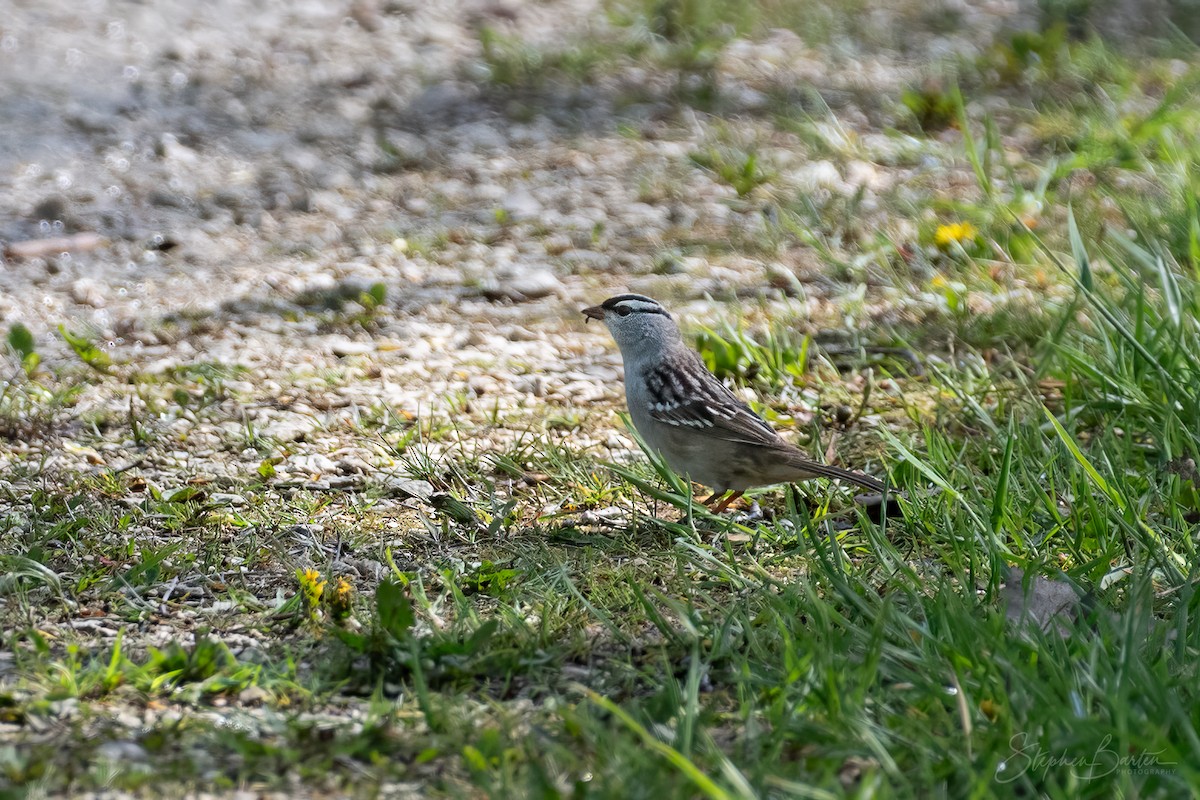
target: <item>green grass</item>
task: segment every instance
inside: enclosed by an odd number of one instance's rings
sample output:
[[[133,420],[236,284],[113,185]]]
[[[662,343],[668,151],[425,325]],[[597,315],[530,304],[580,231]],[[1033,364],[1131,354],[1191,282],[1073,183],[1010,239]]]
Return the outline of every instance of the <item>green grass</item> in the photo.
[[[530,436],[495,459],[421,462],[467,514],[433,504],[425,523],[443,544],[406,557],[369,541],[370,511],[340,533],[379,553],[392,577],[358,590],[348,617],[306,613],[294,602],[273,610],[252,599],[231,612],[267,636],[266,650],[239,654],[207,636],[161,648],[124,640],[94,650],[39,634],[37,617],[70,613],[75,599],[102,598],[119,618],[144,624],[162,615],[145,591],[258,551],[257,572],[278,572],[287,552],[254,536],[220,553],[202,547],[223,529],[199,492],[150,493],[117,518],[93,492],[126,493],[120,480],[87,492],[34,498],[32,515],[4,526],[27,531],[22,554],[6,557],[8,609],[27,621],[4,635],[19,680],[1,695],[4,718],[23,726],[55,719],[66,699],[93,705],[95,718],[76,719],[69,735],[134,742],[148,761],[123,762],[95,749],[57,750],[37,736],[4,751],[4,778],[12,787],[110,785],[139,790],[165,782],[336,788],[361,781],[416,780],[448,794],[751,797],[775,793],[927,795],[1179,796],[1200,780],[1194,529],[1200,512],[1197,478],[1172,466],[1197,455],[1200,407],[1195,386],[1198,288],[1194,277],[1127,241],[1104,252],[1113,272],[1094,276],[1083,239],[1068,269],[1078,280],[1074,321],[1044,337],[1035,374],[976,380],[949,365],[929,377],[953,406],[958,426],[916,426],[885,436],[892,481],[912,493],[900,517],[873,524],[825,488],[761,496],[776,512],[770,521],[717,520],[691,504],[687,487],[660,465],[621,467],[611,488],[567,488],[607,469],[594,458]],[[1088,593],[1044,629],[1007,620],[1006,565],[1070,582]],[[125,731],[100,711],[111,702],[181,709],[179,719]],[[162,530],[175,544],[96,549],[105,531],[148,525]],[[280,709],[231,729],[213,725],[203,709],[250,702]],[[322,727],[321,710],[358,698],[372,709],[363,725]],[[105,580],[80,573],[77,547],[126,563]],[[497,507],[499,475],[547,474]],[[533,496],[546,488],[564,504],[558,512],[530,517]],[[579,521],[579,509],[615,507],[614,529]],[[740,350],[740,359],[774,358],[781,350]]]
[[[894,110],[880,133],[904,145],[889,165],[873,143],[844,129],[828,106],[820,118],[780,108],[739,140],[756,148],[726,146],[720,118],[665,171],[732,189],[731,207],[762,204],[735,226],[644,245],[647,252],[713,256],[731,249],[822,268],[813,304],[766,294],[688,330],[709,367],[757,396],[756,406],[810,454],[869,470],[902,492],[898,514],[877,521],[842,488],[823,483],[751,491],[763,513],[713,517],[660,461],[607,447],[623,430],[609,405],[570,407],[532,398],[509,408],[453,387],[414,416],[384,402],[322,417],[308,440],[275,441],[254,428],[248,369],[199,360],[151,376],[71,334],[59,354],[10,325],[0,417],[0,798],[124,790],[150,796],[204,789],[384,797],[405,787],[432,797],[1184,797],[1200,788],[1200,572],[1200,226],[1194,165],[1200,156],[1193,71],[1054,29],[1004,39],[958,68],[957,82],[929,83],[871,105]],[[614,4],[612,25],[634,38],[547,54],[485,28],[481,38],[491,82],[510,89],[590,79],[618,59],[642,60],[709,78],[723,46],[788,19],[817,39],[856,37],[866,24],[814,4],[688,2]],[[791,147],[847,170],[861,161],[910,170],[899,187],[801,193],[765,154]],[[399,315],[381,284],[294,299],[325,331],[395,333]],[[371,475],[344,483],[288,471],[290,459],[343,446],[372,455]],[[352,365],[275,376],[287,392],[367,379]],[[237,469],[207,474],[212,453],[237,455]],[[105,400],[84,415],[73,407],[81,395]],[[506,236],[522,236],[522,225],[497,219]]]

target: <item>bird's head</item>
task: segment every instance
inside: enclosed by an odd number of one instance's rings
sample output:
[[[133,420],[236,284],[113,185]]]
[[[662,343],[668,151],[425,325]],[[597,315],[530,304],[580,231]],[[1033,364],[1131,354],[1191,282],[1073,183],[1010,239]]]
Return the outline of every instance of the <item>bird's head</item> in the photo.
[[[646,296],[635,294],[623,294],[609,298],[599,305],[583,309],[583,313],[588,320],[595,319],[602,321],[608,328],[622,352],[623,357],[650,350],[655,346],[665,346],[680,339],[679,328],[672,316],[660,303]]]

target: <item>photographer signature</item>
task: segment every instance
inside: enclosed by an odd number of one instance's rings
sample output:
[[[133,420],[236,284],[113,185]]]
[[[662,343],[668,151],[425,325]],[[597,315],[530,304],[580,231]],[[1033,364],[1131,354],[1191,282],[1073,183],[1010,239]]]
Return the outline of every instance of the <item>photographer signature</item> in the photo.
[[[1011,782],[1029,774],[1039,774],[1044,778],[1050,769],[1068,768],[1075,777],[1083,780],[1102,778],[1120,771],[1139,772],[1157,771],[1177,764],[1161,760],[1160,755],[1163,751],[1149,752],[1123,756],[1110,747],[1113,738],[1110,734],[1104,738],[1092,754],[1071,756],[1064,753],[1056,755],[1046,751],[1027,733],[1017,733],[1010,739],[1011,755],[997,766],[995,777],[1001,783]]]

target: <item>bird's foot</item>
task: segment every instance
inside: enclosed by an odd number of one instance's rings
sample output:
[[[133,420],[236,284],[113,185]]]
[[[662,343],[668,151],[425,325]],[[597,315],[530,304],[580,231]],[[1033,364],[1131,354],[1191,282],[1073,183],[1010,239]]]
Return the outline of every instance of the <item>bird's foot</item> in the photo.
[[[711,510],[713,514],[721,514],[735,501],[742,497],[743,493],[742,491],[736,491],[731,493],[714,506],[713,506]]]

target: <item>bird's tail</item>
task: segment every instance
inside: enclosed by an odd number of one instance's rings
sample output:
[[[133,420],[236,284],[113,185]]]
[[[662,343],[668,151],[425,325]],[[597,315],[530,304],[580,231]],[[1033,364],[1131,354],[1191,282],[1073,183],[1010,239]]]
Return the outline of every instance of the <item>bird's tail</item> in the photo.
[[[886,487],[884,483],[875,478],[865,474],[834,466],[819,463],[797,456],[790,460],[789,465],[807,473],[801,477],[812,477],[817,476],[846,481],[853,483],[876,492],[883,493]]]

